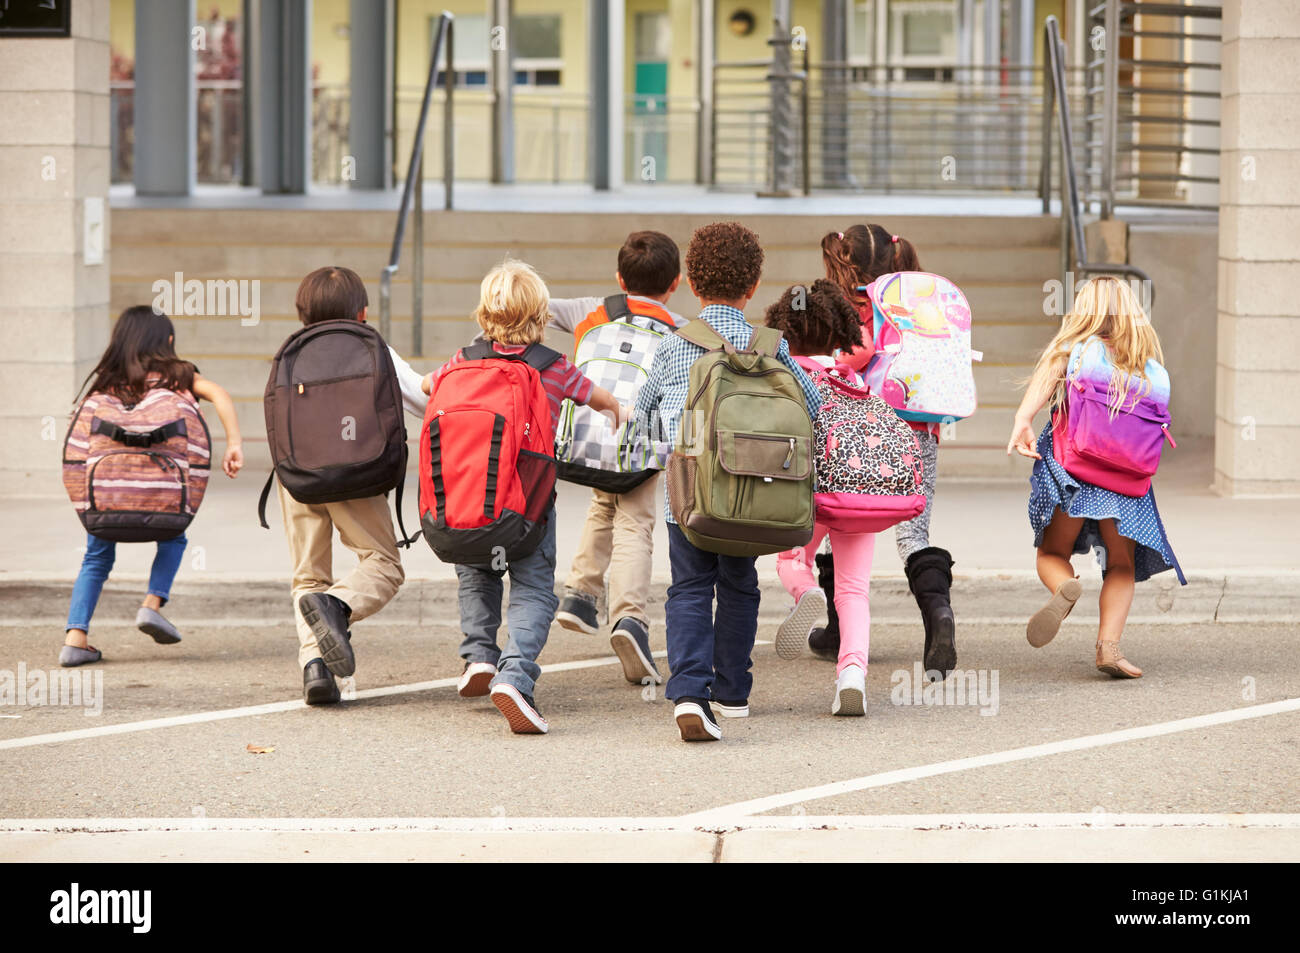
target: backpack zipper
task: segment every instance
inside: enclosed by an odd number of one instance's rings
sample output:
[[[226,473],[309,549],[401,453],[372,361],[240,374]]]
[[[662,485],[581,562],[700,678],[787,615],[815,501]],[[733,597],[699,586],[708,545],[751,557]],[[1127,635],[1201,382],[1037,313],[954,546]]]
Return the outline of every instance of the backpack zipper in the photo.
[[[783,470],[788,470],[792,465],[796,449],[796,439],[792,436],[789,440],[789,449],[782,465]]]

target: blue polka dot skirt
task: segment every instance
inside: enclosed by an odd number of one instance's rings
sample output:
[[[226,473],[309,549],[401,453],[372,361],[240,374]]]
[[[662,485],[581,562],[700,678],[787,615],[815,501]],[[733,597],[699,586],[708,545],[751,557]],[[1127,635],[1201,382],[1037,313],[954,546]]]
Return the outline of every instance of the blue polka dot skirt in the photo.
[[[1130,497],[1081,481],[1067,473],[1054,457],[1052,424],[1050,420],[1038,437],[1037,450],[1043,459],[1035,461],[1031,477],[1031,493],[1028,505],[1029,520],[1034,531],[1034,547],[1041,545],[1044,531],[1058,510],[1064,510],[1068,515],[1086,519],[1072,548],[1076,555],[1094,551],[1103,570],[1106,565],[1106,547],[1101,535],[1098,520],[1114,518],[1119,534],[1135,541],[1135,580],[1141,582],[1158,573],[1174,569],[1181,584],[1186,585],[1186,580],[1170,544],[1157,509],[1153,486],[1144,497]]]

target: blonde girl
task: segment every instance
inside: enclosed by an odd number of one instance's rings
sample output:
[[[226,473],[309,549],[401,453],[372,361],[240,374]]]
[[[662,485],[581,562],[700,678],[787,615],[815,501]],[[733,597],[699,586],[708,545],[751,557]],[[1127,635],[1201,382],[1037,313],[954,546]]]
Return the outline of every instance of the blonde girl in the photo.
[[[1065,471],[1053,454],[1054,425],[1062,420],[1067,379],[1090,378],[1108,387],[1108,400],[1114,414],[1141,395],[1168,401],[1170,383],[1158,338],[1134,291],[1125,282],[1102,276],[1084,283],[1060,329],[1040,357],[1014,421],[1007,450],[1034,459],[1028,513],[1035,536],[1037,573],[1053,596],[1028,622],[1026,637],[1037,648],[1050,643],[1083,591],[1070,563],[1071,555],[1096,550],[1103,572],[1096,654],[1097,670],[1116,678],[1139,678],[1143,671],[1124,657],[1118,644],[1133,600],[1135,583],[1172,568],[1182,584],[1186,583],[1160,519],[1152,487],[1143,497],[1126,496],[1080,480]],[[1035,440],[1031,419],[1047,405],[1054,415]]]

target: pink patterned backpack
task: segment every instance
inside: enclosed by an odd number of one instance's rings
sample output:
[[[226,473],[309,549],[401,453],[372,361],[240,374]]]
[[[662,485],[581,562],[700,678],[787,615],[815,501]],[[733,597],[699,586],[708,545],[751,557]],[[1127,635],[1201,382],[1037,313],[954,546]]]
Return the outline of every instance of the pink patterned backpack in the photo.
[[[816,519],[831,528],[846,532],[878,532],[919,515],[926,503],[922,490],[922,465],[915,433],[884,400],[851,382],[854,373],[844,364],[831,369],[821,369],[810,372],[823,403],[814,421],[814,453],[816,472]]]
[[[63,452],[63,483],[87,532],[102,539],[120,542],[162,541],[180,536],[191,522],[203,498],[210,475],[210,433],[193,397],[155,386],[134,406],[106,393],[92,393],[81,404],[68,431]]]

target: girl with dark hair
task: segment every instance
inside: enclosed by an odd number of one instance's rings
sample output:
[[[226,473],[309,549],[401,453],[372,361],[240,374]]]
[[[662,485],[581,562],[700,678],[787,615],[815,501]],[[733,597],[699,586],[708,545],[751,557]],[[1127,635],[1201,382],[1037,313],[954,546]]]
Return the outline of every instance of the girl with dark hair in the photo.
[[[925,670],[945,677],[956,665],[955,626],[950,600],[952,558],[948,551],[930,545],[929,528],[937,471],[938,423],[910,422],[921,448],[926,509],[914,519],[897,525],[895,532],[897,550],[905,565],[910,588],[922,613],[925,635],[923,655]],[[821,246],[826,275],[852,299],[860,316],[864,344],[840,359],[860,372],[874,356],[874,326],[872,305],[864,289],[883,274],[923,270],[913,243],[878,224],[856,224],[841,232],[830,232],[822,239]],[[820,584],[830,599],[827,628],[813,629],[808,638],[809,648],[821,658],[835,658],[838,652],[840,622],[834,608],[834,562],[830,552],[816,556]]]
[[[243,466],[242,442],[233,403],[224,388],[200,376],[193,364],[178,357],[174,349],[174,328],[170,319],[146,306],[126,308],[114,325],[109,345],[77,395],[79,405],[84,395],[109,394],[126,404],[138,404],[154,389],[168,389],[196,403],[201,398],[214,403],[227,437],[222,469],[232,479]],[[103,654],[87,643],[87,631],[100,594],[115,561],[116,543],[88,534],[84,558],[72,594],[60,664],[66,668],[100,660]],[[136,618],[137,627],[160,644],[172,644],[182,640],[176,629],[159,611],[166,602],[187,543],[184,535],[158,543],[147,592]]]

